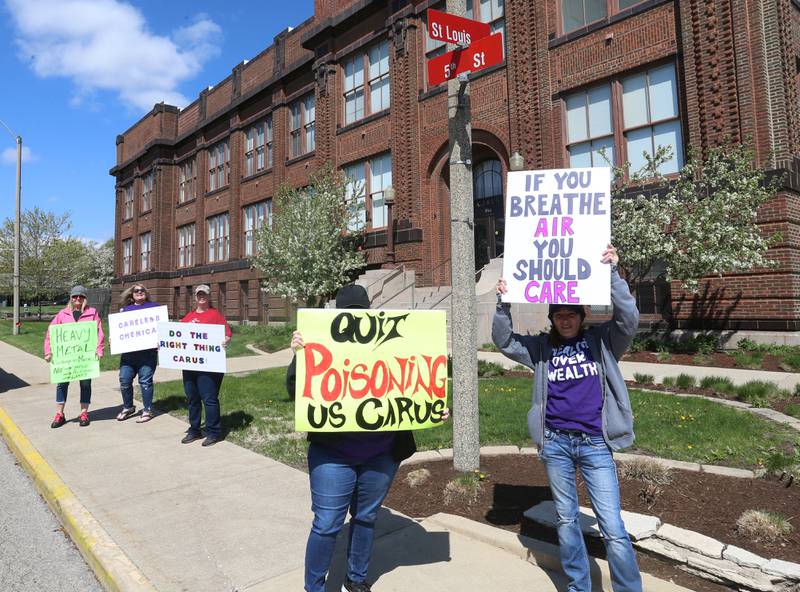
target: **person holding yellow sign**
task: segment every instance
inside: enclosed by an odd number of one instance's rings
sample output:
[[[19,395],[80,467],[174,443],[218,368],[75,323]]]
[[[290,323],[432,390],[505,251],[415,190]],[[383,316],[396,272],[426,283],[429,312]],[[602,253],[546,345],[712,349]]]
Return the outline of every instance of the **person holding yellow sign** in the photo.
[[[305,559],[305,591],[310,592],[323,592],[333,556],[337,535],[342,529],[349,509],[351,517],[347,552],[348,562],[346,577],[342,587],[343,592],[369,592],[370,588],[366,581],[373,544],[375,523],[378,511],[389,490],[400,462],[415,453],[416,445],[411,430],[378,431],[376,426],[370,426],[371,432],[335,432],[309,431],[308,467],[314,516],[307,543]],[[367,309],[371,306],[366,290],[361,286],[352,284],[341,287],[336,296],[336,309]],[[295,398],[296,359],[293,359],[287,372],[287,387],[290,397]],[[300,332],[295,331],[290,345],[295,352],[313,347],[311,343],[306,345]],[[304,383],[314,385],[325,393],[326,385],[312,381],[314,370],[304,365]],[[303,353],[309,359],[317,359],[321,355],[319,351],[311,352],[307,351]],[[438,421],[447,418],[449,412],[445,408]],[[377,409],[370,407],[370,417],[378,416]],[[373,344],[361,346],[370,350],[374,348]],[[334,398],[333,393],[328,393],[327,400]],[[444,381],[446,382],[446,361],[445,357]],[[359,364],[354,360],[353,373]],[[361,401],[369,399],[363,394]]]
[[[632,411],[627,388],[617,363],[630,345],[638,329],[639,315],[634,297],[616,269],[620,257],[610,243],[601,256],[602,263],[611,265],[611,299],[614,317],[609,321],[584,330],[585,308],[577,304],[549,304],[549,315],[552,325],[549,335],[523,335],[513,332],[510,307],[500,299],[508,290],[504,279],[500,278],[497,284],[498,301],[492,328],[493,341],[504,355],[534,370],[533,403],[528,415],[529,433],[538,448],[547,472],[557,516],[557,529],[562,567],[569,580],[569,592],[587,592],[591,590],[590,565],[580,525],[576,473],[579,468],[589,494],[606,549],[614,592],[642,592],[642,584],[635,553],[621,517],[619,486],[612,451],[630,446],[634,440]]]

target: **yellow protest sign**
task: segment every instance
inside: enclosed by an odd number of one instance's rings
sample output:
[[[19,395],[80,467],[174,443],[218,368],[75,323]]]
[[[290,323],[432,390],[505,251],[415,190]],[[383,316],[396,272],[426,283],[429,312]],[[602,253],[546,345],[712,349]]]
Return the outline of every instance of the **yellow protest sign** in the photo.
[[[305,347],[297,353],[297,369],[295,423],[297,431],[334,432],[368,432],[418,429],[432,427],[441,423],[447,397],[447,354],[446,317],[444,311],[301,309],[298,313],[298,329],[302,335]]]

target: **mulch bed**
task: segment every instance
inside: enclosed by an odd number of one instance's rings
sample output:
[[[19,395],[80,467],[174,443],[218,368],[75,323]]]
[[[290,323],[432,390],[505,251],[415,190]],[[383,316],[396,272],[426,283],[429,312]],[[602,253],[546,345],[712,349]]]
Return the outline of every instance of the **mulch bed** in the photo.
[[[735,368],[745,368],[742,366],[738,366],[735,359],[731,356],[722,352],[715,352],[711,354],[682,354],[672,353],[667,360],[659,360],[658,355],[652,352],[639,352],[633,353],[629,352],[623,357],[623,361],[692,366],[718,367],[722,369]],[[759,366],[758,370],[782,372],[797,372],[784,363],[780,357],[764,352],[763,359]]]
[[[634,481],[621,481],[622,508],[629,511],[658,516],[662,522],[695,531],[729,544],[735,545],[767,558],[775,558],[800,563],[800,482],[790,487],[774,478],[752,479],[739,479],[708,474],[673,470],[673,483],[666,486],[651,505],[640,499],[641,485]],[[461,502],[445,505],[442,495],[446,484],[460,474],[453,469],[450,460],[401,467],[384,504],[412,517],[421,518],[443,511],[512,531],[554,541],[554,532],[532,533],[528,524],[521,518],[524,511],[542,501],[552,499],[544,469],[539,458],[523,455],[481,457],[481,471],[488,474],[476,503],[468,504]],[[795,528],[793,533],[779,543],[770,545],[738,535],[735,524],[740,515],[748,509],[770,510],[791,519]],[[684,573],[668,562],[638,552],[642,570],[700,592],[718,592],[726,588]],[[431,473],[431,479],[412,489],[405,480],[409,472],[426,467]],[[590,506],[583,484],[579,488],[581,505]]]

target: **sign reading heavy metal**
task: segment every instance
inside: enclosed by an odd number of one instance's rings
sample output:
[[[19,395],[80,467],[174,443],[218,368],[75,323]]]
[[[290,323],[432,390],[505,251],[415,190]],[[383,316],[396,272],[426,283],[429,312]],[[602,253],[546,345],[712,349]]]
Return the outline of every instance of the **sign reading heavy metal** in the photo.
[[[446,81],[456,78],[459,74],[466,72],[476,72],[500,63],[503,59],[503,41],[502,34],[498,33],[472,42],[469,47],[452,51],[440,56],[428,60],[428,84],[434,86]]]

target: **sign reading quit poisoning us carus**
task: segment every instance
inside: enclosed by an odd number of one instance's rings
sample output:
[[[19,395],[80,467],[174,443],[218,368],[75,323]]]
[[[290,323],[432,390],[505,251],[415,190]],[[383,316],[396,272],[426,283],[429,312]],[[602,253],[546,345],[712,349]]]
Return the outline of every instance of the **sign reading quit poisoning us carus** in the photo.
[[[297,325],[306,346],[295,354],[297,362],[295,423],[297,431],[332,432],[373,432],[418,429],[432,427],[442,423],[442,415],[446,408],[447,388],[447,348],[445,311],[324,309],[300,309],[298,313]]]
[[[601,263],[601,256],[610,240],[610,169],[605,167],[512,172],[508,173],[505,227],[505,246],[503,276],[507,280],[508,292],[503,298],[504,302],[555,304],[610,305],[610,266]]]

